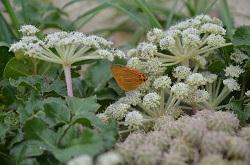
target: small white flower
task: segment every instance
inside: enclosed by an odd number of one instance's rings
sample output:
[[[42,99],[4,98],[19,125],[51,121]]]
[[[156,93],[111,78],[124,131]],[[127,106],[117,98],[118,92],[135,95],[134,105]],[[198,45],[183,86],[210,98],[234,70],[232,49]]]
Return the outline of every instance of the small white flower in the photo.
[[[189,85],[188,85],[184,83],[181,82],[179,83],[174,84],[171,88],[171,91],[175,97],[179,99],[183,99],[188,97],[190,92],[190,88]]]
[[[182,79],[186,79],[186,77],[188,77],[191,73],[191,69],[189,67],[183,66],[178,66],[174,69],[173,74],[173,75],[175,78]]]
[[[188,28],[192,26],[192,19],[188,19],[185,21],[179,22],[179,23],[175,25],[170,28],[171,30],[174,29],[182,30]]]
[[[249,57],[243,52],[238,49],[237,49],[231,54],[230,59],[234,61],[238,64],[242,64],[244,60],[249,59]]]
[[[145,65],[145,69],[144,72],[149,74],[152,75],[152,74],[155,75],[162,73],[163,69],[162,71],[163,68],[161,67],[162,63],[156,58],[153,58],[146,61],[144,65]]]
[[[160,96],[155,92],[151,93],[148,93],[148,94],[144,96],[143,100],[143,104],[146,108],[150,109],[154,109],[158,107],[160,104]]]
[[[193,19],[198,20],[199,20],[203,23],[211,22],[212,20],[210,16],[206,15],[199,15],[197,16]]]
[[[223,46],[225,43],[225,39],[220,35],[219,35],[212,34],[208,36],[206,40],[207,40],[207,44],[212,47],[221,46]]]
[[[193,95],[193,101],[197,103],[203,102],[207,100],[208,100],[209,96],[209,93],[205,90],[201,90],[199,89],[195,91]]]
[[[189,28],[188,28],[182,31],[182,36],[185,36],[190,34],[195,35],[199,35],[199,33],[200,33],[198,29],[191,27]]]
[[[103,58],[105,58],[109,60],[109,61],[113,61],[114,59],[114,54],[109,51],[104,49],[101,49],[96,52]]]
[[[207,23],[201,26],[201,32],[204,33],[210,33],[218,35],[224,35],[226,34],[226,30],[222,27],[216,24],[211,23]]]
[[[203,76],[202,74],[198,73],[194,73],[188,76],[186,81],[189,85],[194,86],[199,86],[204,85],[208,82],[207,81]]]
[[[108,47],[108,48],[112,46],[113,44],[113,42],[109,41],[108,41],[105,39],[101,37],[94,35],[90,35],[92,36],[88,36],[83,40],[83,44],[87,46],[97,48],[104,47]]]
[[[227,88],[231,91],[237,90],[236,91],[240,90],[240,87],[236,80],[232,78],[228,78],[228,79],[223,80],[223,83],[226,87],[227,85]]]
[[[157,89],[166,88],[170,88],[171,83],[171,79],[167,76],[162,76],[156,79],[155,80],[153,84],[154,88]]]
[[[29,35],[27,36],[35,35],[38,31],[39,33],[39,29],[32,25],[25,25],[21,26],[21,27],[19,31],[20,32],[24,35]]]
[[[116,102],[116,103],[109,105],[106,109],[104,113],[109,117],[113,118],[117,120],[121,120],[125,117],[127,113],[129,108],[130,108],[130,105],[122,103]]]
[[[236,65],[236,66],[231,65],[227,67],[226,67],[224,71],[225,71],[225,75],[233,78],[238,78],[244,71],[240,66]]]
[[[116,56],[120,58],[126,59],[127,57],[124,52],[118,49],[114,49],[112,52],[114,56]]]
[[[125,119],[125,123],[124,125],[128,126],[130,128],[138,129],[139,127],[143,125],[143,121],[144,119],[142,115],[142,114],[137,111],[131,111],[133,112],[129,112],[126,116]]]
[[[153,57],[157,51],[157,46],[153,45],[155,44],[143,42],[141,43],[137,46],[137,51],[138,55],[142,57],[149,58]]]
[[[174,47],[175,43],[175,39],[171,36],[165,36],[164,38],[160,40],[159,45],[160,43],[160,48],[163,50]]]
[[[127,61],[127,65],[126,66],[133,68],[141,70],[139,69],[143,68],[143,62],[137,57],[133,57],[131,58]]]
[[[201,41],[199,35],[191,34],[186,34],[182,36],[182,39],[183,47],[187,48],[192,47],[198,47],[201,43]]]
[[[250,91],[249,89],[246,93],[245,91],[245,95],[248,97],[250,97]]]
[[[66,164],[68,165],[93,165],[93,161],[91,157],[88,155],[82,155],[80,156],[75,158],[71,160]]]
[[[126,96],[119,99],[118,102],[124,103],[126,104],[130,104],[134,106],[135,106],[139,103],[141,102],[141,97],[142,95],[139,91],[135,90],[133,91],[126,92]]]
[[[96,165],[117,165],[121,163],[122,163],[122,159],[121,155],[116,152],[112,151],[111,151],[104,153],[97,157],[97,160]]]
[[[181,31],[176,29],[170,29],[172,30],[167,30],[165,33],[166,38],[168,36],[173,38],[173,39],[177,37],[179,37],[179,36],[181,33]]]
[[[105,123],[106,122],[109,120],[109,116],[108,118],[107,114],[103,113],[100,113],[96,115],[101,121]]]
[[[219,77],[215,74],[213,74],[207,71],[208,72],[203,72],[202,74],[206,79],[208,83],[212,83],[217,80],[217,77]]]
[[[152,30],[147,33],[147,40],[153,43],[158,43],[161,38],[162,38],[164,34],[162,30],[157,28],[153,28]]]

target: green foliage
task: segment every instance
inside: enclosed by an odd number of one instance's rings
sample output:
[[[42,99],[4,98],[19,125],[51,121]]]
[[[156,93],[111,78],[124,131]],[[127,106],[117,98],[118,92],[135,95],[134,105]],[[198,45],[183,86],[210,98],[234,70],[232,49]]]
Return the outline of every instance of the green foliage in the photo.
[[[229,104],[229,108],[236,114],[237,114],[238,117],[242,124],[246,124],[246,123],[250,118],[250,105],[246,104],[244,104],[244,100],[242,99],[240,100],[232,99]]]
[[[239,46],[250,46],[250,26],[242,26],[238,28],[237,28],[233,37],[233,41],[234,45]]]
[[[14,126],[9,123],[4,122],[7,117],[9,112],[6,112],[2,118],[4,119],[1,123],[1,143],[9,150],[14,162],[18,164],[21,163],[25,163],[29,162],[31,158],[35,161],[39,162],[39,157],[49,154],[52,160],[56,160],[60,162],[66,162],[76,156],[84,154],[96,155],[111,147],[115,141],[116,133],[116,125],[112,122],[105,124],[98,119],[95,114],[100,105],[96,103],[96,97],[93,96],[85,99],[75,98],[67,98],[64,100],[60,98],[48,97],[45,100],[33,93],[27,100],[20,101],[17,104],[18,108],[14,119],[19,123]],[[9,143],[4,143],[8,136]]]

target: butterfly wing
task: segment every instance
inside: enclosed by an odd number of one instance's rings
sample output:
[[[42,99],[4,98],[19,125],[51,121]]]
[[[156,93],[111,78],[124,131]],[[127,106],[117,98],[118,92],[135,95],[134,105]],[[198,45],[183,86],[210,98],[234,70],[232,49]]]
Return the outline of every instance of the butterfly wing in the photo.
[[[125,91],[130,91],[135,89],[139,86],[146,80],[141,77],[146,77],[145,74],[139,71],[138,70],[123,66],[119,65],[113,65],[111,69],[112,71],[113,76],[120,87]]]

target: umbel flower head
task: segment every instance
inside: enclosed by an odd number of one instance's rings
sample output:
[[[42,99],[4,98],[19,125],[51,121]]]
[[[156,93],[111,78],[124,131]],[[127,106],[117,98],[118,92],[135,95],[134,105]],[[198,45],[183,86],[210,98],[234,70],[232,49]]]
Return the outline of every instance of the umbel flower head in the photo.
[[[88,36],[80,32],[67,32],[63,31],[55,32],[48,34],[42,39],[38,38],[35,34],[39,31],[35,26],[29,25],[25,25],[21,27],[20,32],[22,32],[23,36],[21,40],[11,45],[10,51],[19,52],[23,52],[27,55],[31,57],[46,61],[60,64],[64,65],[70,65],[76,62],[91,59],[99,59],[106,58],[110,60],[113,60],[114,55],[121,55],[119,51],[110,51],[108,50],[113,43],[104,39],[104,38],[93,35]]]
[[[144,58],[151,58],[155,57],[159,58],[163,62],[163,66],[167,66],[179,64],[189,64],[190,61],[197,64],[197,66],[203,67],[206,63],[206,57],[215,49],[229,45],[232,43],[226,43],[224,36],[226,34],[226,30],[224,29],[221,21],[216,18],[212,18],[207,15],[200,15],[193,18],[188,19],[173,26],[164,32],[161,30],[155,28],[148,32],[147,37],[147,41],[139,44],[136,49],[133,49],[133,56]]]

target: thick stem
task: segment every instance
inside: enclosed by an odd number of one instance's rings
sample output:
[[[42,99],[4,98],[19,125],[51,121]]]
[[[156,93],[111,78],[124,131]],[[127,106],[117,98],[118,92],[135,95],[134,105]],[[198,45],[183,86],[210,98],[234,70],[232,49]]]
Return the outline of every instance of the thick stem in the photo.
[[[71,72],[71,65],[68,65],[64,66],[65,79],[67,88],[67,92],[68,96],[73,97],[72,81]]]

